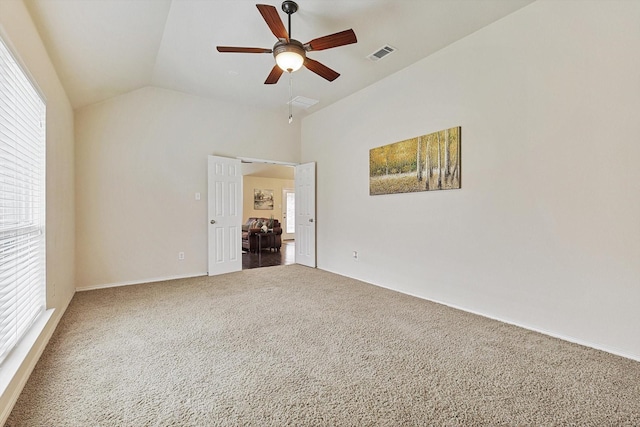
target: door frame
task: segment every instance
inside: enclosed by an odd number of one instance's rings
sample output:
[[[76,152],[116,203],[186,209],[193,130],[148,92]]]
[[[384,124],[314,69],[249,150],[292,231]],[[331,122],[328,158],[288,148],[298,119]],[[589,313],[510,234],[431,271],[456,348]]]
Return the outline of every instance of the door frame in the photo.
[[[243,157],[234,157],[242,162],[249,163],[258,163],[278,165],[291,166],[295,168],[303,164],[304,163],[272,160],[266,159],[262,159]],[[241,199],[244,200],[244,184],[241,187]],[[296,226],[296,230],[294,234],[294,239],[297,240],[298,230]],[[314,256],[316,260],[314,263],[314,266],[317,262],[317,254],[314,250]],[[296,176],[294,176],[294,184],[296,179]],[[317,214],[317,203],[315,209]]]

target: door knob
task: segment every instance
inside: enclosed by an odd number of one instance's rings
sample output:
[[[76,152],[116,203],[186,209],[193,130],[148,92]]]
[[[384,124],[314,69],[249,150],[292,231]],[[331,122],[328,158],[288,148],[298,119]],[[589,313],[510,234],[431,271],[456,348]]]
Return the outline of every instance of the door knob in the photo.
[[[215,224],[217,222],[215,220],[211,220],[211,224]]]
[[[314,221],[312,217],[311,219],[310,217],[309,222],[313,223]]]

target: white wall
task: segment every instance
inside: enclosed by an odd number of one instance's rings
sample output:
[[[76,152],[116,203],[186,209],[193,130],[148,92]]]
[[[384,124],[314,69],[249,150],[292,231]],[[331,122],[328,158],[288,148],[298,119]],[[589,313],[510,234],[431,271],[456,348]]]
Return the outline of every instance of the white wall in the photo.
[[[30,350],[23,351],[27,354],[25,359],[15,364],[14,356],[24,353],[21,348],[16,349],[4,363],[0,371],[1,383],[5,383],[8,365],[18,366],[16,375],[9,380],[5,390],[0,390],[0,425],[4,422],[55,326],[65,310],[75,291],[74,169],[73,111],[39,36],[24,5],[21,0],[6,1],[2,0],[0,4],[0,34],[28,71],[46,99],[47,108],[46,157],[46,194],[47,308],[56,310]]]
[[[236,156],[295,162],[299,160],[300,123],[288,124],[286,115],[231,105],[154,87],[146,87],[128,94],[76,111],[77,258],[77,288],[88,288],[116,284],[136,283],[161,279],[207,274],[207,155]],[[185,260],[178,260],[179,251],[185,252]],[[201,193],[201,200],[195,201],[195,192]]]
[[[640,1],[550,1],[540,0],[392,76],[302,120],[302,161],[318,161],[318,267],[521,325],[640,360],[640,163],[640,104]],[[368,149],[454,126],[462,126],[462,189],[379,196],[368,196]],[[351,258],[352,250],[359,251],[359,262]]]

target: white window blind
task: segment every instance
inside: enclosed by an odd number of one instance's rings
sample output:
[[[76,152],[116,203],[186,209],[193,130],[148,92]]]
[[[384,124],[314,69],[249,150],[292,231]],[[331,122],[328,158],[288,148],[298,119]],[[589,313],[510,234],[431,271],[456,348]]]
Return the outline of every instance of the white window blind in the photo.
[[[39,94],[3,42],[0,38],[0,364],[46,307],[45,300],[44,169],[45,126],[45,104]]]

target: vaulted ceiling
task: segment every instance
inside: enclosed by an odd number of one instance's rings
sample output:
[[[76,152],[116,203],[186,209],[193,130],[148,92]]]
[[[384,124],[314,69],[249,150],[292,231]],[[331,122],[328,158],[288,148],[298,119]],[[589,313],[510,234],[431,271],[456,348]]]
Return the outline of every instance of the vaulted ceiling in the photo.
[[[82,107],[147,86],[155,86],[254,107],[286,110],[289,97],[289,79],[286,73],[275,86],[262,84],[275,62],[271,54],[253,54],[217,53],[216,45],[272,48],[276,40],[252,0],[25,0],[74,108]],[[359,43],[308,54],[312,57],[342,74],[336,81],[328,82],[305,68],[293,73],[293,95],[320,100],[316,106],[297,112],[305,114],[324,107],[400,70],[450,44],[529,4],[529,0],[298,0],[299,11],[292,16],[292,36],[302,42],[350,28],[355,31]],[[366,58],[386,44],[398,50],[376,63]],[[280,9],[280,2],[261,1],[276,6],[286,27],[286,14]]]

